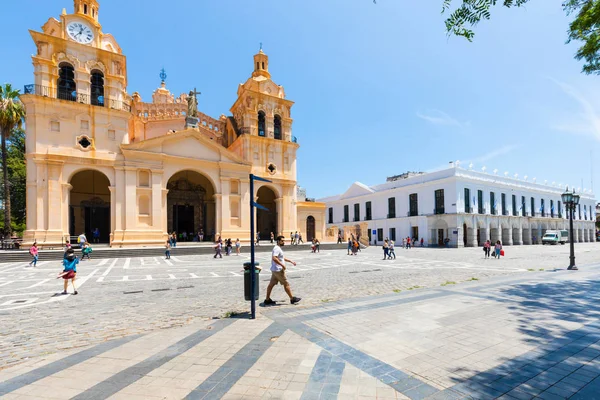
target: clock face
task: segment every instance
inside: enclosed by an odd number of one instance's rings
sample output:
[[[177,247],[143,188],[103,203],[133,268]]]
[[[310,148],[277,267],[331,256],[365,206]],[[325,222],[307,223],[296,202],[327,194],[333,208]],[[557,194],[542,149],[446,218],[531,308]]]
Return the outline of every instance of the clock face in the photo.
[[[67,25],[67,31],[69,36],[78,43],[87,44],[91,43],[94,38],[94,34],[90,27],[83,23],[79,22],[72,22]]]

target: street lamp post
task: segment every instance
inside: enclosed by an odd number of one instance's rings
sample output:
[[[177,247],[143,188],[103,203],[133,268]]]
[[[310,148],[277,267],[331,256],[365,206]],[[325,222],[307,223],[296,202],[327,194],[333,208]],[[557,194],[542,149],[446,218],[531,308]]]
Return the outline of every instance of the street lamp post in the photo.
[[[255,174],[249,174],[250,186],[250,236],[251,248],[250,255],[251,259],[250,264],[250,278],[251,314],[251,319],[255,319],[256,306],[255,305],[255,298],[257,294],[255,291],[255,280],[258,279],[255,275],[255,231],[254,208],[257,208],[265,211],[269,211],[267,208],[259,204],[254,201],[254,181],[270,182],[272,181],[253,175]]]
[[[570,230],[569,234],[570,240],[570,264],[567,270],[579,270],[575,264],[574,244],[573,225],[574,211],[579,202],[580,196],[573,191],[569,193],[568,186],[566,190],[561,196],[562,200],[566,207],[569,217],[569,224]]]

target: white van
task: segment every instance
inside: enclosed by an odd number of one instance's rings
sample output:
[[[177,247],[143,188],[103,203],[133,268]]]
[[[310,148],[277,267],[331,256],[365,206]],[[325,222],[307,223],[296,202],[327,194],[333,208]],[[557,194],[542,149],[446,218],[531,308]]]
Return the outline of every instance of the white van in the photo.
[[[542,244],[565,244],[569,239],[569,235],[567,230],[547,230],[542,239]]]

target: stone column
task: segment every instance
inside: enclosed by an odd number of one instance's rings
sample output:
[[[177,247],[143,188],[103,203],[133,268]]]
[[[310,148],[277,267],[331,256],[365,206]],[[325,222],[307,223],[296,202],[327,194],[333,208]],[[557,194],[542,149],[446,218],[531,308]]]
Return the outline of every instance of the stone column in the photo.
[[[505,245],[509,245],[507,246],[513,245],[512,228],[503,228],[502,231],[502,244]]]
[[[125,172],[123,168],[115,168],[115,185],[114,189],[115,193],[115,201],[113,205],[111,202],[111,206],[114,207],[115,223],[113,229],[116,232],[122,232],[124,228],[124,218],[123,211],[125,211],[125,193],[126,189],[125,180]],[[112,203],[112,197],[111,200]]]
[[[116,190],[115,186],[110,186],[108,187],[110,194],[110,229],[109,236],[110,240],[109,240],[112,244],[112,239],[114,239],[114,232],[116,228]]]
[[[515,228],[514,230],[513,228],[512,237],[513,245],[523,245],[522,230],[521,228]]]
[[[70,229],[69,222],[70,211],[69,207],[70,201],[70,192],[72,188],[73,188],[71,184],[67,183],[62,183],[62,207],[61,205],[62,213],[61,211],[62,217],[62,223],[63,237],[70,238]]]
[[[286,236],[284,234],[283,226],[284,222],[283,213],[284,205],[283,198],[276,198],[275,200],[277,216],[277,226],[278,232],[274,233],[276,237],[280,235]]]
[[[219,218],[221,227],[220,231],[226,230],[227,232],[230,228],[231,224],[231,218],[230,199],[229,195],[231,188],[231,181],[223,179],[221,181],[221,213]]]
[[[490,239],[489,232],[488,228],[479,228],[480,236],[479,240],[482,244],[486,242],[486,241]]]
[[[464,236],[463,225],[458,226],[460,227],[453,228],[449,228],[448,230],[450,241],[449,246],[452,247],[456,246],[458,248],[463,248],[465,247]],[[454,231],[458,232],[456,233],[458,234],[453,234]]]
[[[48,230],[55,231],[53,232],[61,231],[60,235],[62,236],[62,219],[61,214],[62,204],[61,197],[62,199],[63,189],[60,180],[62,173],[62,163],[48,163],[47,200]]]
[[[588,234],[588,230],[587,229],[583,229],[583,232],[584,242],[589,242]]]
[[[162,170],[151,170],[151,182],[152,194],[151,201],[152,223],[153,228],[157,230],[159,229],[164,232],[162,221],[163,211],[165,211],[163,208]]]
[[[45,164],[37,163],[37,171],[36,175],[37,179],[36,184],[37,188],[36,195],[36,210],[37,214],[36,219],[36,225],[35,229],[38,231],[44,231],[48,228],[46,224],[47,218],[45,205],[47,202],[47,167]]]
[[[249,207],[251,195],[249,185],[249,180],[240,180],[240,216],[240,226],[242,230],[247,231],[249,236],[250,228],[250,207]]]
[[[137,175],[136,177],[137,170],[134,168],[128,168],[126,167],[124,172],[125,176],[125,202],[124,206],[125,212],[125,230],[134,230],[137,226]]]
[[[578,229],[574,227],[573,230],[573,242],[575,243],[579,242]]]
[[[532,239],[531,230],[529,229],[524,229],[526,228],[522,229],[522,240],[524,245],[531,245],[532,243]]]
[[[163,233],[171,233],[169,232],[168,231],[168,218],[167,201],[167,197],[169,190],[167,189],[162,189],[161,192],[161,228]],[[209,235],[210,233],[211,232],[207,232],[207,228],[205,226],[204,228],[205,232],[205,236]]]
[[[216,231],[215,232],[216,236],[220,235],[222,231],[222,227],[223,209],[222,195],[219,193],[213,196],[215,204],[215,227]]]
[[[501,237],[501,233],[499,228],[490,228],[490,239],[493,244],[497,241],[502,239]]]
[[[467,246],[470,247],[476,247],[478,246],[477,239],[477,232],[476,228],[467,228]]]

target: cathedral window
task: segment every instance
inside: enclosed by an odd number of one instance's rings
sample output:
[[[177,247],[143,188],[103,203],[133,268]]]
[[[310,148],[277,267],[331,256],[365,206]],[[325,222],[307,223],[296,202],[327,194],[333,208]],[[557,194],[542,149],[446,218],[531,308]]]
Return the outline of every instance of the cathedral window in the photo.
[[[58,87],[58,98],[64,100],[75,101],[77,96],[76,87],[74,69],[71,65],[66,63],[62,63],[59,67],[59,76],[57,85]]]
[[[279,115],[275,115],[274,120],[274,138],[280,140],[282,139],[281,134],[281,118]]]
[[[258,114],[258,135],[264,137],[265,135],[265,131],[266,121],[265,114],[263,111],[259,111]]]
[[[98,106],[104,106],[104,76],[100,71],[94,70],[91,75],[91,104]]]

